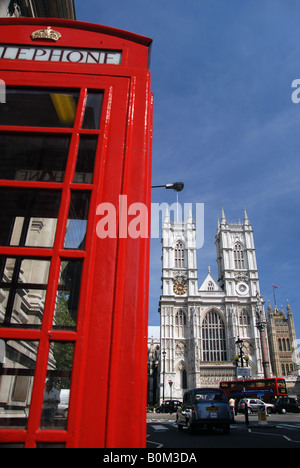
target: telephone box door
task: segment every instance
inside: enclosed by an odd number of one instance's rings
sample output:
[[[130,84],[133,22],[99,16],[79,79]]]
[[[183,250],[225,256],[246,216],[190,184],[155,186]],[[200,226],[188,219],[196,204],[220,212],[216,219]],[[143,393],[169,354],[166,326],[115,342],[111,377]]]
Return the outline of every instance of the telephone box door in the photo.
[[[146,308],[148,282],[149,237],[128,238],[128,232],[120,237],[120,201],[128,206],[137,201],[149,207],[149,158],[141,153],[149,150],[149,137],[137,137],[134,125],[134,109],[149,127],[151,98],[145,88],[140,87],[129,77],[96,76],[80,74],[23,72],[6,70],[0,73],[6,85],[6,103],[0,105],[0,220],[0,349],[1,367],[0,390],[0,445],[29,447],[142,446],[145,435],[144,427],[134,430],[136,437],[117,430],[116,422],[124,423],[144,414],[146,404],[132,372],[142,377],[146,366],[145,339],[147,324]],[[124,352],[124,361],[133,362],[133,343],[136,339],[141,353],[134,368],[125,369],[119,354]],[[130,414],[130,401],[140,399],[139,407]],[[140,92],[147,105],[139,107],[135,101]],[[134,143],[143,159],[137,160],[131,151]]]

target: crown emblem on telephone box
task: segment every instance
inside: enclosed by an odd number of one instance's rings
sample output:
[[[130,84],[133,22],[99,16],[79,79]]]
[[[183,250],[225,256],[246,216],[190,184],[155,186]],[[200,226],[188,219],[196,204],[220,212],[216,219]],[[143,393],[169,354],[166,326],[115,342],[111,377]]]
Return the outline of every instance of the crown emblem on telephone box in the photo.
[[[61,38],[61,34],[58,32],[50,28],[52,27],[48,26],[46,29],[34,31],[31,35],[31,39],[34,40],[47,40],[56,42]]]

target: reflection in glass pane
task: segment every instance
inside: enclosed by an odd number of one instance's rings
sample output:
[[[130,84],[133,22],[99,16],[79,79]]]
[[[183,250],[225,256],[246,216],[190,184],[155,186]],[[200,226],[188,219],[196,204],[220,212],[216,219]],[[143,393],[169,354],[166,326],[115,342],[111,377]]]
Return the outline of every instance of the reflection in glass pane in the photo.
[[[61,196],[60,191],[0,188],[0,220],[1,224],[0,237],[0,245],[5,246],[9,245],[35,247],[53,247]]]
[[[81,260],[63,260],[61,264],[60,277],[57,293],[55,311],[53,325],[54,328],[67,329],[75,329],[76,327],[78,305],[80,292],[81,276],[83,261]]]
[[[6,105],[1,107],[0,120],[0,125],[28,126],[41,127],[63,127],[68,128],[73,127],[79,95],[78,91],[73,91],[60,89],[24,88],[14,88],[6,87]]]
[[[88,92],[85,111],[84,118],[82,126],[83,129],[99,129],[100,123],[100,119],[103,97],[103,91],[93,90],[89,90]]]
[[[7,180],[37,181],[48,182],[63,182],[70,143],[70,136],[66,135],[50,134],[46,135],[40,134],[22,134],[0,133],[0,178]]]
[[[86,183],[91,184],[93,181],[94,164],[97,144],[97,136],[81,136],[79,148],[78,152],[76,170],[74,178],[74,183]]]
[[[61,429],[65,430],[67,427],[71,382],[74,348],[74,343],[66,342],[52,342],[50,345],[48,360],[47,378],[45,384],[44,397],[41,418],[41,429]]]
[[[50,265],[50,260],[42,260],[14,258],[9,258],[1,257],[0,262],[1,281],[0,284],[0,324],[5,324],[5,326],[12,325],[16,327],[22,327],[40,328],[42,322]]]
[[[5,342],[5,352],[2,367],[0,363],[0,428],[26,428],[29,414],[32,392],[35,368],[38,350],[38,341],[19,341],[9,340]]]
[[[85,239],[87,224],[88,217],[90,196],[90,192],[78,191],[72,192],[68,217],[68,221],[64,245],[64,248],[73,249],[84,250],[85,246]]]

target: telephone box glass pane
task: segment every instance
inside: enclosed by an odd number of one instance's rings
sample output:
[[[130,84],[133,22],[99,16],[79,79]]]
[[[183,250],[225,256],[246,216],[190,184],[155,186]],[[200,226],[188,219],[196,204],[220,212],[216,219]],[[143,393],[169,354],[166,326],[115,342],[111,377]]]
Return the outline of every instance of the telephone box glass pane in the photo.
[[[85,183],[89,184],[93,183],[93,178],[94,166],[97,144],[97,136],[81,136],[77,159],[76,172],[75,171],[74,182],[77,183]]]
[[[22,88],[13,88],[7,87],[6,92],[6,102],[4,106],[1,106],[0,121],[0,125],[26,126],[41,127],[62,127],[69,128],[73,127],[75,119],[78,100],[79,92],[75,90],[73,91],[60,89]]]
[[[16,246],[41,247],[53,247],[61,196],[61,191],[20,189],[0,188],[0,217],[1,221],[0,240],[0,245],[5,246],[11,245]]]
[[[90,192],[80,191],[72,191],[68,217],[68,221],[64,245],[65,249],[73,249],[84,250],[85,246],[85,239],[87,224],[88,217],[90,196]]]
[[[38,352],[38,341],[29,341],[23,340],[19,341],[13,340],[0,340],[4,346],[4,356],[2,356],[2,366],[0,363],[0,402],[1,406],[0,415],[0,428],[26,428],[28,419],[31,400],[34,376],[35,369]]]
[[[9,326],[25,328],[40,328],[43,316],[50,265],[50,260],[34,259],[10,258],[1,257],[0,262],[1,279],[0,286],[0,324],[4,324],[4,326]]]
[[[78,306],[79,300],[82,268],[83,260],[62,260],[60,272],[59,284],[57,291],[55,311],[53,325],[54,328],[65,329],[75,329],[76,327]]]
[[[88,92],[85,110],[84,118],[82,126],[83,129],[99,129],[100,121],[100,117],[102,105],[103,97],[103,91],[93,90],[89,90]]]
[[[67,429],[67,424],[72,372],[74,348],[74,343],[70,342],[51,342],[49,351],[47,377],[44,392],[44,397],[40,425],[42,429]]]
[[[41,182],[63,182],[71,137],[69,135],[39,134],[26,134],[0,133],[0,178],[6,180],[34,181]]]

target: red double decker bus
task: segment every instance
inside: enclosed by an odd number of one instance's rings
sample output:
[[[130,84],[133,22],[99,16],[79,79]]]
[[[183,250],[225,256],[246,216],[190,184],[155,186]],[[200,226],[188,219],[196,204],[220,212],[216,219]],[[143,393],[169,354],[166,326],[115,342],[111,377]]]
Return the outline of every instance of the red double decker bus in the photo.
[[[267,403],[273,402],[276,398],[288,395],[287,392],[285,379],[281,378],[273,378],[269,379],[251,379],[243,381],[244,380],[226,381],[220,382],[220,388],[224,390],[226,394],[228,399],[231,398],[240,399],[244,397],[258,398],[263,400]]]

